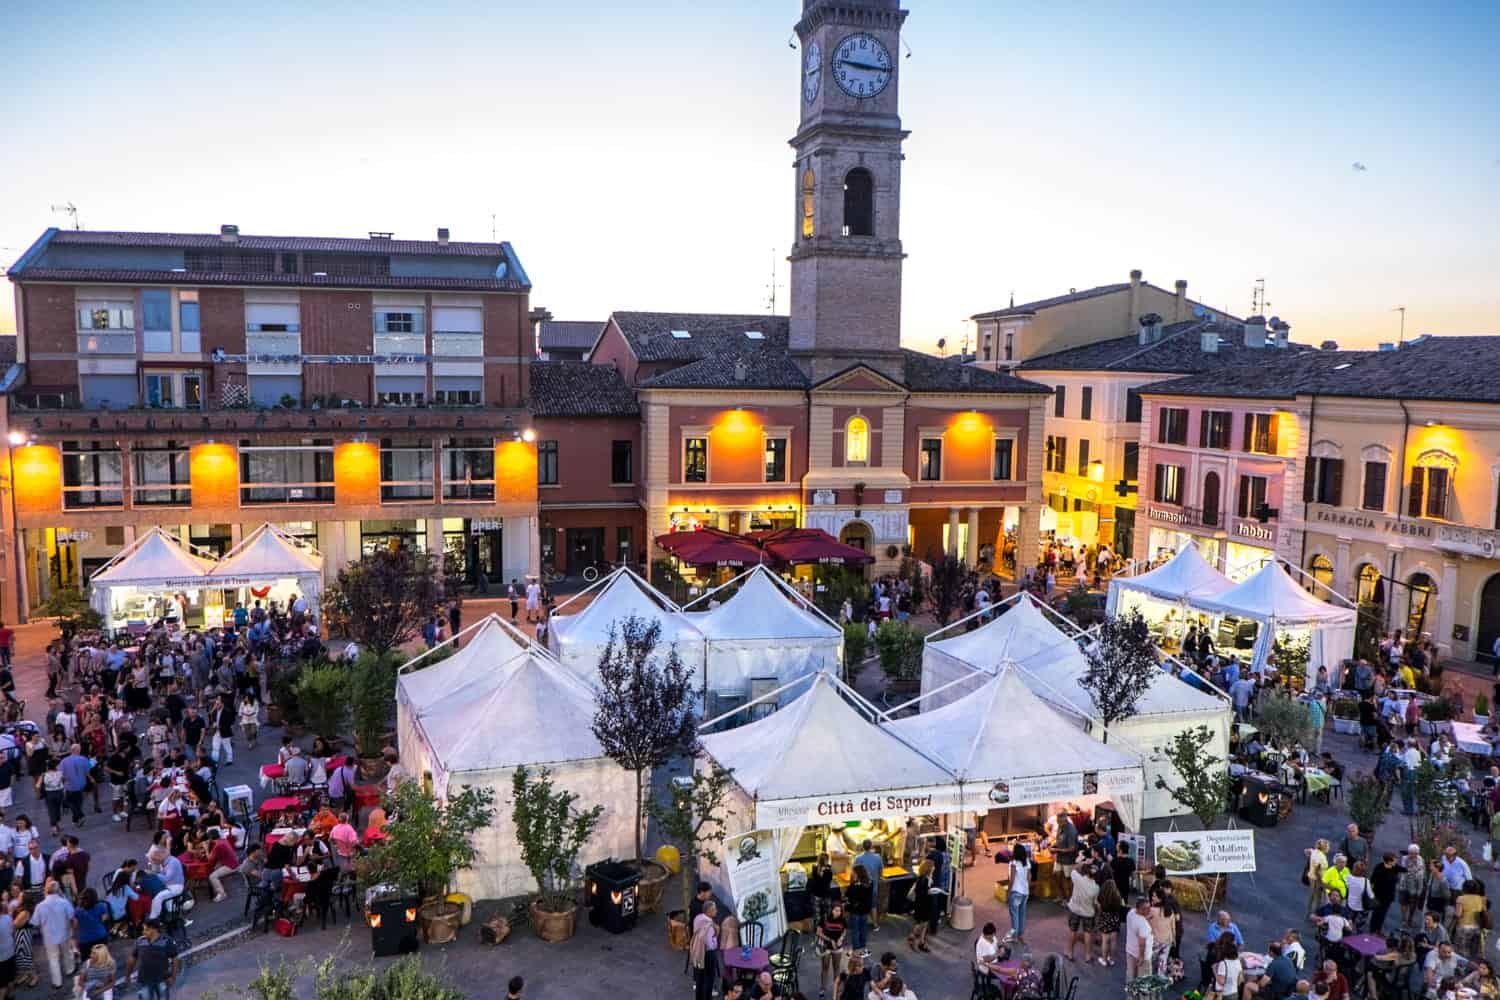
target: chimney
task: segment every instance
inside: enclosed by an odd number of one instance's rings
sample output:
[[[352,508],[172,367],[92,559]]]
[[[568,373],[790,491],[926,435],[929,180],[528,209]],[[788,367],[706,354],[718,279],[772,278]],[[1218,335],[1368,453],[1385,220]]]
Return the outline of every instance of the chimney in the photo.
[[[1264,317],[1259,315],[1248,318],[1244,323],[1244,347],[1252,349],[1258,349],[1266,346],[1266,321]]]
[[[1217,353],[1219,344],[1219,336],[1216,328],[1211,328],[1202,332],[1200,336],[1200,342],[1202,353]]]
[[[1187,297],[1187,281],[1179,278],[1175,283],[1176,293],[1175,297],[1173,321],[1180,322],[1188,320],[1191,315]]]
[[[1138,269],[1132,269],[1129,275],[1129,293],[1126,334],[1134,332],[1131,328],[1140,314],[1139,309],[1140,287],[1142,279],[1142,271]]]
[[[1320,350],[1327,351],[1337,351],[1339,347],[1338,343],[1333,340],[1325,340],[1320,343]]]
[[[1273,334],[1275,347],[1279,349],[1287,349],[1289,342],[1289,335],[1290,325],[1274,316],[1269,324]]]
[[[1139,333],[1138,337],[1140,345],[1145,345],[1157,342],[1161,339],[1162,331],[1162,318],[1157,313],[1148,313],[1139,317],[1138,323],[1139,327]]]
[[[748,377],[748,367],[744,360],[737,358],[734,363],[733,375],[736,382],[745,382]]]
[[[239,226],[231,224],[225,224],[220,226],[220,236],[221,242],[231,244],[238,243],[239,237]]]
[[[441,245],[446,245],[449,243],[450,235],[450,229],[443,227],[437,228],[437,242]]]

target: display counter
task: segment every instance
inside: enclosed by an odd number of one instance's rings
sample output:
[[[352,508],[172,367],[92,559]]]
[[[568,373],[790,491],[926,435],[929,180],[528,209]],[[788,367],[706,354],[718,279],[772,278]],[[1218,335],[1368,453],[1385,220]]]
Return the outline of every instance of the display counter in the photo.
[[[915,873],[904,867],[888,865],[882,869],[877,891],[876,906],[881,913],[904,913],[910,911],[911,905],[907,897],[916,877]],[[847,890],[851,880],[850,872],[835,874],[834,883],[842,890]]]

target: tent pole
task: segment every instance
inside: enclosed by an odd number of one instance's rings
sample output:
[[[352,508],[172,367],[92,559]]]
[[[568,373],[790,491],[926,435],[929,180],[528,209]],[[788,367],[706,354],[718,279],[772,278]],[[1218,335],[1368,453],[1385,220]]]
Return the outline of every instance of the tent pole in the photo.
[[[714,594],[733,585],[753,572],[758,567],[751,567],[750,569],[744,570],[726,582],[708,591],[691,601],[681,606],[681,610],[685,611],[694,605],[709,598]]]
[[[592,584],[579,591],[560,604],[555,606],[552,613],[556,614],[585,594],[611,581],[620,574],[627,571],[623,566],[601,577]]]

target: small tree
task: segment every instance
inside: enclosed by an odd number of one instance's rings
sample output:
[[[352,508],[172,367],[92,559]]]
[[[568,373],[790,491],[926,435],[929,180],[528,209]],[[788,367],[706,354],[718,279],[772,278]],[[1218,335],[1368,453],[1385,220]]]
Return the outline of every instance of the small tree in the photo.
[[[697,748],[696,719],[692,706],[693,677],[672,646],[664,658],[655,655],[661,633],[660,621],[631,616],[612,624],[599,663],[599,682],[592,731],[607,755],[625,769],[633,772],[635,780],[635,858],[642,859],[644,826],[643,804],[644,776],[647,769],[663,765],[674,757],[693,753]]]
[[[1278,632],[1273,643],[1272,654],[1278,672],[1286,682],[1290,683],[1294,680],[1299,683],[1306,683],[1306,670],[1310,657],[1310,637],[1305,634],[1300,635],[1284,632]]]
[[[1385,604],[1372,601],[1361,601],[1358,605],[1357,612],[1354,657],[1374,663],[1381,662],[1380,643],[1386,630]]]
[[[849,622],[842,627],[846,670],[851,677],[858,670],[869,653],[870,641],[866,625],[859,622]]]
[[[1315,734],[1310,710],[1305,703],[1284,693],[1276,693],[1263,698],[1255,721],[1259,731],[1270,745],[1288,750],[1295,744],[1311,747]]]
[[[1176,773],[1177,784],[1170,784],[1159,774],[1155,780],[1155,788],[1167,791],[1171,798],[1197,818],[1204,829],[1210,829],[1213,822],[1226,807],[1231,781],[1225,760],[1208,750],[1215,736],[1209,726],[1201,725],[1175,733],[1170,744],[1156,753],[1157,759],[1166,761]]]
[[[929,553],[931,572],[928,584],[928,594],[934,614],[940,627],[946,626],[956,613],[977,590],[977,574],[958,556],[950,552],[946,552],[935,558]]]
[[[337,736],[348,711],[350,684],[350,671],[344,666],[326,662],[304,667],[295,683],[295,696],[302,716],[318,735],[331,739]]]
[[[400,819],[385,828],[386,839],[370,850],[366,884],[393,881],[424,899],[445,891],[453,873],[471,868],[479,855],[473,844],[473,835],[491,824],[495,815],[493,790],[464,786],[441,803],[425,790],[421,781],[402,781],[386,799],[386,810]]]
[[[1156,649],[1146,622],[1139,611],[1134,610],[1125,615],[1105,619],[1098,628],[1097,639],[1086,651],[1087,669],[1078,682],[1089,694],[1096,713],[1104,722],[1104,738],[1107,743],[1109,727],[1134,715],[1139,702],[1161,671],[1156,656]]]
[[[924,638],[921,632],[909,624],[893,620],[888,620],[880,624],[874,639],[882,670],[890,681],[908,683],[920,679]]]
[[[353,710],[353,724],[356,744],[361,755],[374,756],[380,750],[393,707],[397,665],[394,655],[361,654],[349,670],[350,684],[350,699]]]
[[[564,912],[575,904],[572,896],[578,855],[589,839],[604,809],[597,805],[582,813],[573,807],[579,796],[562,789],[554,789],[550,770],[542,766],[534,778],[525,766],[514,770],[512,782],[512,814],[523,861],[537,884],[537,906],[551,912]]]
[[[324,958],[314,969],[315,1000],[466,1000],[467,994],[445,982],[441,977],[425,969],[421,960],[415,956],[407,956],[378,970],[357,970],[341,967],[333,957]]]
[[[325,591],[323,601],[325,616],[331,620],[345,621],[348,634],[362,649],[379,654],[387,653],[415,637],[446,595],[458,593],[457,580],[446,581],[439,576],[437,560],[426,554],[403,548],[391,550],[382,547],[339,571],[336,582]]]
[[[99,629],[103,623],[102,617],[89,603],[86,596],[76,587],[55,589],[38,608],[40,615],[54,618],[62,636],[68,638],[79,632]]]
[[[1348,778],[1345,794],[1349,816],[1365,836],[1373,837],[1379,826],[1383,824],[1388,812],[1392,791],[1392,787],[1370,773],[1356,773]]]
[[[927,583],[923,571],[923,563],[914,556],[910,546],[903,546],[903,556],[898,569],[898,576],[909,585],[911,602],[913,613],[918,611],[926,598]]]
[[[649,812],[659,825],[666,839],[679,849],[682,863],[681,881],[684,910],[689,910],[696,881],[697,859],[701,857],[711,864],[718,864],[717,847],[725,841],[727,822],[735,814],[724,806],[725,795],[733,780],[730,772],[711,762],[708,772],[695,769],[689,785],[672,784],[669,802],[663,804],[653,799],[648,805]]]

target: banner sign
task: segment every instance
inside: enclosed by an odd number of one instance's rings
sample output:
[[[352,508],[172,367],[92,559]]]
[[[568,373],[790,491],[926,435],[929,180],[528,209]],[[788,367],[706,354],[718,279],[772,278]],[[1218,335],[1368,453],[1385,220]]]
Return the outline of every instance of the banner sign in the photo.
[[[1089,778],[1093,776],[1094,790],[1101,795],[1140,794],[1144,788],[1143,772],[1137,768],[1130,768],[1092,773],[1085,775],[1085,792],[1088,793]]]
[[[907,815],[926,815],[959,812],[963,808],[959,785],[953,784],[876,792],[766,800],[759,800],[755,805],[756,823],[770,827],[838,823],[843,821]],[[976,787],[969,796],[977,800],[980,791]]]
[[[765,929],[765,941],[780,938],[786,929],[778,869],[775,831],[762,829],[730,836],[724,841],[725,867],[738,918],[742,926],[752,922],[758,923]]]
[[[1163,866],[1170,875],[1237,873],[1252,873],[1256,871],[1256,859],[1253,830],[1221,830],[1162,833],[1155,834],[1155,864]]]
[[[375,364],[404,365],[424,364],[431,360],[427,354],[349,354],[331,355],[309,354],[229,354],[220,349],[214,349],[210,359],[215,363],[289,364],[311,363],[334,364]]]
[[[1075,772],[1062,774],[1015,778],[993,784],[988,793],[988,807],[1000,807],[1046,804],[1084,795],[1084,782],[1082,773]]]

